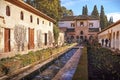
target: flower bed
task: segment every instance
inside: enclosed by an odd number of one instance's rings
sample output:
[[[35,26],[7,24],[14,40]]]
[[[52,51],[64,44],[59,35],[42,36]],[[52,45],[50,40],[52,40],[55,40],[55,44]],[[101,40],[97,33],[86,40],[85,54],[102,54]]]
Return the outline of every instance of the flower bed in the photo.
[[[66,45],[61,47],[55,48],[51,48],[40,50],[34,52],[32,51],[27,54],[23,55],[21,55],[19,54],[13,57],[9,58],[4,58],[0,60],[0,76],[1,76],[12,73],[17,70],[21,68],[25,67],[31,64],[35,64],[34,63],[39,61],[40,62],[41,62],[47,59],[52,57],[53,55],[57,55],[57,54],[62,52],[69,48],[74,46],[76,44],[72,44],[70,45]]]

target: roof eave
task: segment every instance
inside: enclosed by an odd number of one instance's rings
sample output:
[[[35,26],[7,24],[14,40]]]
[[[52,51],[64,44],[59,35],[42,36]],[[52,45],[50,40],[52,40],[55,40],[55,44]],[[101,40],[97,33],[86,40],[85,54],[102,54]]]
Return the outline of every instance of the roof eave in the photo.
[[[4,0],[7,1],[15,5],[27,10],[33,13],[46,19],[54,23],[57,21],[47,15],[38,10],[34,8],[28,4],[20,0]]]

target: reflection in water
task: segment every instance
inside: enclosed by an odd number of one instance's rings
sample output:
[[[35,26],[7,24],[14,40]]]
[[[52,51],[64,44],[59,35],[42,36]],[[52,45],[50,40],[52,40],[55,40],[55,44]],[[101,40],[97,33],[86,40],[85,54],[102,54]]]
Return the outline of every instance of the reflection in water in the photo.
[[[61,80],[72,80],[73,75],[76,69],[77,68],[71,68],[73,69],[69,70],[63,74]]]
[[[54,61],[55,62],[42,72],[41,72],[31,80],[51,80],[57,73],[66,63],[72,56],[74,54],[77,49],[72,49],[66,53],[65,54],[57,59],[57,60]],[[74,73],[73,69],[72,70],[70,70],[70,72],[68,72],[66,74],[62,76],[64,77],[64,80],[66,79],[66,80],[69,80],[69,79],[67,79],[68,78],[70,77],[71,78],[70,76],[71,76],[71,73]],[[70,75],[69,77],[65,78],[65,75]],[[70,80],[71,80],[71,79]]]

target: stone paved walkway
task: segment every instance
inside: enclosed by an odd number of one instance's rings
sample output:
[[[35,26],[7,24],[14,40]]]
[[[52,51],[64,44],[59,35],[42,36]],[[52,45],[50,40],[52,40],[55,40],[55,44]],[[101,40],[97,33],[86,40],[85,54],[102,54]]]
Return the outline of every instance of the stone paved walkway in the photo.
[[[72,78],[77,66],[81,55],[81,48],[83,47],[79,47],[79,48],[76,52],[71,58],[65,65],[56,75],[52,80],[72,80]]]

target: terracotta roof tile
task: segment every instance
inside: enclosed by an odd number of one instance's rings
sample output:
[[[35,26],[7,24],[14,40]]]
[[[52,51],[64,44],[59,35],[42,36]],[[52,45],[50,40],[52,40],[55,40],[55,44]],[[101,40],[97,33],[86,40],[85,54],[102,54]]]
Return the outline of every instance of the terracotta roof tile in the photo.
[[[81,15],[78,16],[65,16],[59,21],[67,21],[80,20],[100,20],[94,16]]]
[[[74,19],[81,20],[97,20],[99,19],[94,16],[81,15],[78,16]]]
[[[59,21],[73,21],[76,16],[65,16]]]

